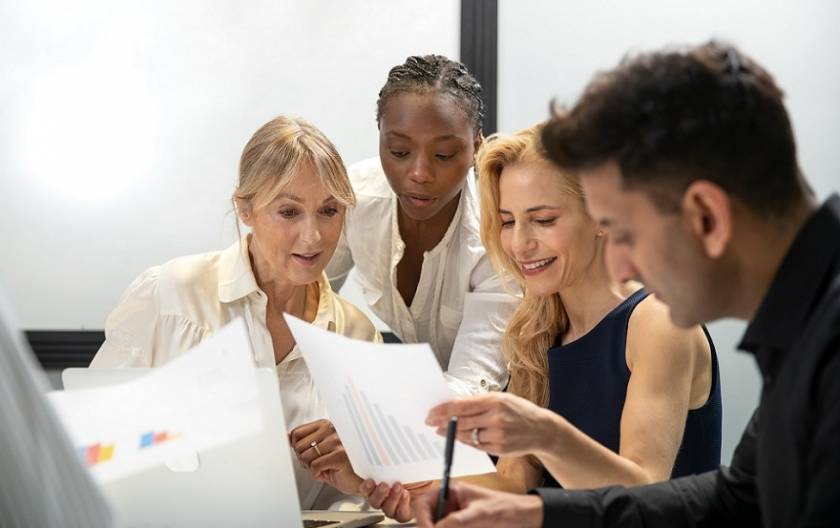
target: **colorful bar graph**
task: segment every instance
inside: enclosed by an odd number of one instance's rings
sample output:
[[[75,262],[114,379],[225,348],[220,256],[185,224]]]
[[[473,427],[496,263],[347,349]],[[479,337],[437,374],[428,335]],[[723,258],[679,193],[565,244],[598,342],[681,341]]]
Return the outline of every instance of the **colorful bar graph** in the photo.
[[[93,466],[113,459],[117,448],[116,443],[104,443],[99,442],[79,447],[77,449],[79,456],[86,465]],[[166,431],[149,431],[139,435],[139,442],[136,444],[138,449],[142,450],[152,446],[161,444],[179,438],[182,434]]]

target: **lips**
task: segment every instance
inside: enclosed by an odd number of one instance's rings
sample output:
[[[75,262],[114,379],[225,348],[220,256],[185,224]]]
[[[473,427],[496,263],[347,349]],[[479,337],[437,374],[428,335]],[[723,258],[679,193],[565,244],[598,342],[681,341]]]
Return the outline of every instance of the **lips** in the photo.
[[[295,261],[305,266],[313,266],[318,260],[322,253],[320,251],[315,253],[292,253],[292,256]]]
[[[419,193],[403,193],[403,198],[409,203],[413,206],[417,208],[424,208],[429,206],[436,201],[437,197],[425,194]]]
[[[520,262],[520,268],[523,274],[528,275],[534,275],[539,273],[552,264],[557,260],[557,257],[549,257],[549,258],[538,260],[526,262]]]

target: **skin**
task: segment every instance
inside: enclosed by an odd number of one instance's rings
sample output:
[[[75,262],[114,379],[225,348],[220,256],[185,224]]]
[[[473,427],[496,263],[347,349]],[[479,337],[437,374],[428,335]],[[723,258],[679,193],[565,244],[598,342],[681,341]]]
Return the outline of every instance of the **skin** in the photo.
[[[301,174],[294,177],[279,196],[266,206],[255,208],[246,208],[239,212],[240,218],[252,231],[249,243],[249,255],[258,286],[267,296],[267,325],[273,341],[275,361],[279,363],[288,355],[295,343],[282,315],[284,311],[308,321],[314,320],[319,298],[317,282],[335,250],[340,236],[346,210],[326,189],[311,168],[304,167]]]
[[[749,320],[753,318],[794,238],[817,207],[814,196],[805,189],[781,219],[761,217],[712,182],[700,180],[690,184],[679,200],[679,213],[666,213],[659,210],[643,190],[631,190],[624,187],[617,163],[610,161],[581,173],[588,212],[616,243],[610,259],[610,271],[620,277],[642,278],[647,282],[653,280],[653,288],[668,306],[670,316],[674,323],[682,326],[727,317]],[[453,526],[472,528],[489,525],[479,519],[487,504],[504,504],[506,509],[519,512],[521,521],[499,522],[498,526],[542,526],[542,519],[532,523],[544,506],[532,496],[521,496],[470,487],[468,496],[453,506],[462,522],[448,524],[431,522],[435,498],[433,493],[414,501],[418,527]],[[667,251],[673,251],[685,267],[664,266],[660,260]],[[719,281],[704,283],[709,277],[716,277]]]
[[[432,92],[422,94],[405,93],[392,96],[385,105],[380,123],[380,159],[386,176],[398,199],[398,224],[405,247],[404,255],[397,267],[397,288],[407,306],[411,305],[419,282],[424,252],[431,250],[441,241],[455,214],[460,194],[480,140],[468,115],[450,96]]]

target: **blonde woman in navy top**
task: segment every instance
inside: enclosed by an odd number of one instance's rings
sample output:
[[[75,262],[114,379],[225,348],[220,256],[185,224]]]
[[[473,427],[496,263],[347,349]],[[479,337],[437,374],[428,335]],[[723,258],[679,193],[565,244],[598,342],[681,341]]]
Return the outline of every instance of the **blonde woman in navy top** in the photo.
[[[459,416],[459,439],[501,456],[497,474],[476,479],[487,486],[521,492],[542,484],[574,488],[589,488],[613,484],[638,485],[717,468],[720,456],[720,392],[714,348],[703,328],[679,329],[669,320],[667,307],[634,282],[620,283],[610,277],[609,241],[585,210],[582,191],[577,181],[551,164],[541,155],[537,126],[512,136],[489,138],[479,157],[482,239],[497,269],[514,275],[526,293],[505,332],[503,346],[512,373],[508,394],[487,394],[444,404],[431,410],[428,422],[443,429],[450,416]]]

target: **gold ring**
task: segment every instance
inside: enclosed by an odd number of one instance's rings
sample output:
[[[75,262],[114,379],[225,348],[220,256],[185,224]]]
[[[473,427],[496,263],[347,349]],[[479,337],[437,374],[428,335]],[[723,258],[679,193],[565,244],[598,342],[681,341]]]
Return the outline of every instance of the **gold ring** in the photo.
[[[317,441],[313,441],[310,443],[310,447],[314,449],[319,457],[323,455],[322,454],[319,449],[317,443]]]

